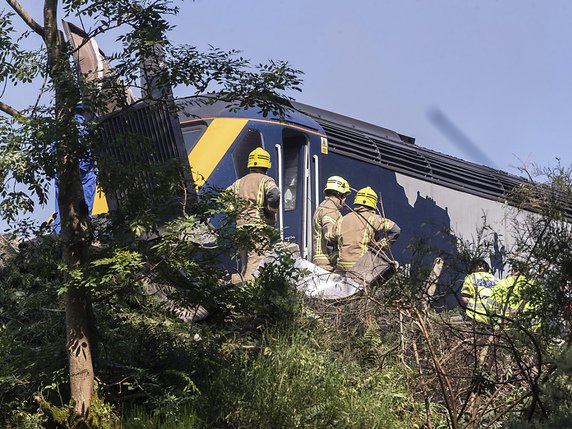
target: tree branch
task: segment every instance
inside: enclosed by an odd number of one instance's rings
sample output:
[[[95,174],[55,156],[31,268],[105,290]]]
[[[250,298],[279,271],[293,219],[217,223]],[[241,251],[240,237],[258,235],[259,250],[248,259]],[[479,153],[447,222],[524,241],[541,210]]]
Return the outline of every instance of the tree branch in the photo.
[[[34,20],[24,8],[19,4],[17,0],[6,0],[7,2],[22,19],[32,30],[42,37],[44,37],[44,28]]]
[[[11,106],[6,104],[1,101],[0,102],[0,110],[17,119],[21,119],[25,117],[22,113]]]
[[[421,333],[425,340],[429,353],[434,365],[445,403],[445,406],[448,412],[450,419],[450,424],[453,429],[458,429],[457,411],[456,410],[455,399],[453,396],[453,390],[449,380],[434,350],[429,333],[427,330],[425,323],[421,314],[415,307],[411,308],[417,317],[417,325]]]

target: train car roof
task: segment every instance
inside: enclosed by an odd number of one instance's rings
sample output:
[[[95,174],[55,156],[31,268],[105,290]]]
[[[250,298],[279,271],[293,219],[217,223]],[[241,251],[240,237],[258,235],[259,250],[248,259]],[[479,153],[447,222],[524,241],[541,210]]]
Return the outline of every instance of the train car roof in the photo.
[[[322,127],[311,117],[294,109],[289,108],[283,118],[271,113],[265,116],[259,107],[240,107],[238,103],[233,103],[217,100],[209,100],[208,97],[189,97],[185,98],[177,99],[177,105],[179,113],[179,119],[181,122],[188,121],[195,119],[202,119],[220,117],[229,117],[244,118],[282,122],[301,126],[320,133],[324,133]],[[288,102],[284,102],[286,107],[291,107]]]
[[[323,133],[327,136],[329,149],[332,153],[358,160],[418,179],[477,196],[505,203],[515,188],[528,181],[522,177],[489,167],[470,162],[417,145],[414,138],[383,127],[298,102],[285,100],[284,104],[290,109],[282,120],[276,115],[264,116],[258,107],[238,108],[238,105],[220,101],[206,103],[201,97],[190,97],[177,100],[180,122],[196,119],[220,117],[238,117],[290,123]],[[572,203],[565,202],[568,218],[572,218]]]
[[[388,129],[342,115],[292,101],[293,108],[315,119],[325,131],[331,152],[372,164],[419,179],[489,199],[504,201],[514,187],[526,181],[524,178],[485,166],[469,162],[416,145],[415,139]]]

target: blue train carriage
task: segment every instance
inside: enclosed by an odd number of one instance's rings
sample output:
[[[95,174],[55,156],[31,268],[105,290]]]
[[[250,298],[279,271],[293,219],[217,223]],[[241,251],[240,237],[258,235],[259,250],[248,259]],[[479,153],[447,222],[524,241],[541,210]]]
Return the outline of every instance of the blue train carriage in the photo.
[[[292,110],[284,119],[261,116],[257,109],[232,110],[224,103],[205,104],[190,98],[177,100],[178,117],[167,107],[137,102],[126,112],[114,112],[102,118],[104,139],[111,147],[107,152],[119,164],[129,161],[131,156],[122,141],[125,134],[144,136],[152,145],[144,148],[149,166],[168,162],[175,158],[192,167],[196,185],[203,185],[205,181],[224,188],[246,173],[246,163],[248,152],[260,145],[270,152],[273,165],[269,173],[277,180],[282,191],[279,225],[283,238],[297,240],[303,256],[311,258],[311,221],[313,213],[322,198],[322,190],[328,176],[339,175],[344,176],[355,190],[368,185],[383,195],[384,214],[401,225],[402,235],[392,250],[397,260],[402,263],[410,262],[412,255],[406,246],[416,240],[423,239],[438,251],[449,252],[456,237],[471,238],[486,216],[487,221],[509,245],[512,236],[503,197],[524,180],[506,173],[441,154],[416,145],[414,139],[384,128],[296,102],[288,103]],[[94,64],[104,64],[105,68],[111,70],[97,44],[75,25],[64,21],[64,29],[69,42],[78,49],[75,56],[77,69],[90,78]],[[100,192],[94,204],[94,215],[115,209],[121,198],[121,190],[109,190],[107,198]],[[144,79],[142,86],[148,93],[165,90]],[[195,187],[191,185],[189,195],[193,195]],[[112,112],[116,109],[110,104],[108,111]],[[135,99],[128,93],[128,99]]]
[[[323,197],[322,190],[329,175],[342,175],[355,190],[368,185],[382,195],[384,215],[400,224],[402,235],[392,249],[393,256],[402,264],[410,263],[413,255],[410,245],[421,242],[433,249],[430,257],[453,253],[456,238],[469,239],[486,220],[504,241],[495,244],[498,254],[492,258],[494,268],[502,270],[502,245],[510,245],[511,225],[507,220],[508,207],[504,200],[508,192],[523,182],[522,178],[500,171],[471,163],[418,146],[412,138],[381,127],[296,102],[289,103],[292,110],[285,118],[264,117],[254,108],[243,110],[230,110],[226,103],[218,102],[211,105],[197,106],[181,100],[179,117],[186,151],[196,185],[207,182],[224,188],[245,174],[248,153],[256,147],[264,147],[271,155],[272,167],[269,172],[279,185],[283,196],[277,223],[285,240],[296,240],[304,258],[312,258],[312,215]]]
[[[248,154],[257,147],[264,147],[271,155],[271,167],[267,173],[275,179],[281,191],[281,203],[277,219],[277,223],[283,239],[298,242],[302,257],[311,258],[311,228],[312,216],[321,193],[319,189],[320,181],[318,156],[322,147],[327,150],[327,139],[321,126],[311,118],[298,112],[290,112],[282,121],[278,118],[264,117],[254,108],[243,110],[231,111],[223,101],[200,107],[184,107],[179,115],[184,142],[195,185],[199,187],[206,183],[220,187],[227,187],[237,179],[247,174],[247,162]]]

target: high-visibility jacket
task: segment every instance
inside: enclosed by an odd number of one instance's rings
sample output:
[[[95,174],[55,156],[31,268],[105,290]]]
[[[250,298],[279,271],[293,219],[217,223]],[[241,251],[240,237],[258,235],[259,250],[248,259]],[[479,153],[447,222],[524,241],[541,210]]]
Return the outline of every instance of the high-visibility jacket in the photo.
[[[497,314],[499,322],[510,320],[519,319],[529,328],[536,329],[540,327],[540,318],[538,313],[541,297],[541,291],[537,283],[533,280],[523,275],[512,275],[500,280],[495,287],[488,301],[489,308]]]
[[[335,229],[337,221],[342,217],[340,212],[341,206],[339,199],[327,197],[318,207],[315,212],[313,219],[313,263],[329,270],[333,270],[336,264],[338,254],[337,243],[335,240]]]
[[[239,199],[249,203],[237,214],[237,226],[240,226],[264,222],[270,225],[275,225],[275,215],[279,207],[280,201],[280,192],[274,180],[270,177],[264,174],[256,172],[252,172],[235,181],[228,189]]]
[[[389,247],[398,237],[400,233],[400,228],[396,223],[379,215],[372,209],[368,207],[359,205],[355,210],[340,218],[337,223],[334,237],[338,244],[338,254],[337,268],[344,270],[350,270],[360,258],[370,249],[374,252],[380,251]]]
[[[491,295],[496,284],[496,280],[492,274],[487,272],[474,272],[465,277],[461,291],[461,296],[468,300],[465,309],[467,316],[478,322],[485,323],[489,323],[491,314],[494,311],[489,308],[489,302],[488,300]]]

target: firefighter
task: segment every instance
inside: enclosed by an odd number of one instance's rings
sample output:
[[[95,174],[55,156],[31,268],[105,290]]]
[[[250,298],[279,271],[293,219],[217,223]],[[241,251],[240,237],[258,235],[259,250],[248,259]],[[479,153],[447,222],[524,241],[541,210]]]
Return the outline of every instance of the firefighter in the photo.
[[[276,215],[280,202],[280,191],[273,179],[265,174],[271,166],[269,153],[260,147],[249,153],[247,166],[250,172],[236,181],[228,188],[237,198],[241,200],[242,206],[237,216],[237,229],[250,229],[254,232],[258,228],[264,224],[274,226],[276,221]],[[257,245],[255,249],[240,248],[240,257],[242,265],[241,276],[244,281],[253,279],[253,274],[264,256],[263,253],[270,240],[263,240],[264,244]]]
[[[359,259],[370,251],[374,253],[381,253],[396,241],[400,233],[400,228],[396,223],[376,213],[377,195],[371,187],[364,187],[357,192],[354,201],[355,209],[337,221],[334,238],[338,244],[338,251],[337,270],[344,272],[351,270]]]
[[[496,284],[496,279],[490,272],[489,264],[483,259],[477,259],[472,265],[469,274],[465,277],[461,291],[461,300],[465,308],[465,313],[469,318],[482,323],[489,323],[490,319],[491,310],[488,305],[488,300],[491,295],[492,291]]]
[[[345,203],[346,198],[350,192],[350,187],[348,182],[340,176],[333,176],[328,178],[324,189],[325,199],[316,210],[313,219],[313,263],[316,265],[329,271],[334,271],[338,255],[337,244],[334,239],[335,227],[338,219],[342,217],[340,210]]]

